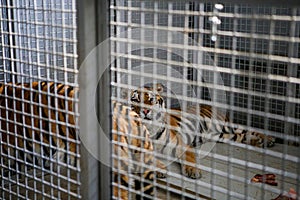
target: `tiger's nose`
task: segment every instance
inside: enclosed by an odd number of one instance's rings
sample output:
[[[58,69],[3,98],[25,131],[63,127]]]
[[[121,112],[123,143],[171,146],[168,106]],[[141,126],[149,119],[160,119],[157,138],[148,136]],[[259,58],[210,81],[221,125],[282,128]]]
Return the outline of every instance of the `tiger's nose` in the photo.
[[[147,115],[150,111],[151,110],[145,109],[143,111],[144,115]]]

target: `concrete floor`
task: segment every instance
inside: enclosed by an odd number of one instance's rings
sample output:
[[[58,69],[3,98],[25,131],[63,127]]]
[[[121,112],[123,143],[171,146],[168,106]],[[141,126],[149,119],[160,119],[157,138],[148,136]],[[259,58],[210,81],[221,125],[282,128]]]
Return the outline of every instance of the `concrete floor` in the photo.
[[[240,146],[234,146],[222,143],[217,143],[209,155],[199,160],[203,171],[201,179],[193,180],[180,175],[180,168],[178,164],[172,164],[169,168],[170,172],[168,178],[160,180],[161,184],[173,183],[167,187],[178,193],[178,197],[173,199],[185,199],[182,197],[189,197],[192,199],[215,199],[219,200],[228,199],[255,199],[270,200],[276,198],[279,194],[292,188],[299,192],[300,190],[300,151],[299,147],[295,147],[278,144],[274,147],[264,150],[251,147],[247,150]],[[272,186],[260,183],[254,183],[249,180],[256,174],[263,174],[266,173],[275,173],[278,186]],[[158,194],[159,199],[167,199],[165,195]]]
[[[184,177],[180,174],[180,168],[178,164],[174,163],[169,166],[167,178],[157,180],[157,190],[155,195],[155,199],[179,199],[230,199],[265,199],[267,200],[276,198],[279,194],[292,188],[296,190],[300,191],[300,151],[299,147],[285,146],[281,144],[276,144],[276,146],[267,150],[268,151],[251,147],[251,149],[245,150],[245,148],[221,143],[217,143],[214,147],[209,155],[200,159],[200,164],[203,171],[201,179],[195,180]],[[37,174],[37,177],[44,177],[41,179],[22,179],[18,182],[24,181],[24,185],[16,184],[7,184],[9,192],[0,192],[0,198],[9,199],[51,199],[46,196],[55,196],[59,199],[77,199],[75,194],[74,198],[68,194],[68,192],[77,193],[78,184],[71,182],[67,179],[54,177],[47,175],[42,176]],[[274,173],[279,186],[274,186],[258,183],[253,183],[249,180],[255,175],[261,173]],[[75,180],[78,178],[78,174],[71,171],[66,170],[61,173]],[[31,188],[35,188],[43,193],[35,192],[31,190],[24,190],[26,187]],[[43,184],[43,180],[50,184]],[[21,195],[13,195],[14,192]],[[279,157],[273,156],[278,154]],[[52,187],[59,185],[59,187]]]

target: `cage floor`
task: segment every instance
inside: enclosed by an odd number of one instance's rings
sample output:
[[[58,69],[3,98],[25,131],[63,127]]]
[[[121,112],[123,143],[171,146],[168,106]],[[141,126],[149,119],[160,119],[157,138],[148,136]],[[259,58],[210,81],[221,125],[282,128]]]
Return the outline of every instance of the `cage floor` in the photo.
[[[202,174],[202,178],[198,180],[192,180],[180,175],[180,169],[179,165],[175,163],[168,167],[170,172],[166,179],[158,180],[158,185],[165,187],[166,190],[159,190],[157,194],[157,199],[215,199],[219,200],[228,199],[259,199],[270,200],[275,198],[283,191],[287,191],[291,188],[300,190],[299,181],[297,185],[297,177],[291,178],[297,173],[299,177],[300,168],[298,160],[300,156],[299,147],[288,146],[280,144],[268,149],[266,153],[263,149],[252,148],[247,150],[238,146],[234,146],[222,143],[217,143],[211,154],[213,157],[208,156],[201,159],[201,163],[204,167]],[[276,177],[277,186],[273,186],[261,183],[255,183],[250,181],[253,176],[257,174],[265,174],[268,173],[274,173]],[[167,190],[175,192],[177,195],[167,192]],[[215,189],[207,187],[211,184]],[[286,160],[287,156],[292,161]],[[282,155],[282,157],[276,157],[276,155]]]
[[[226,144],[218,143],[213,149],[210,155],[201,159],[201,164],[204,167],[201,179],[197,180],[193,180],[180,175],[180,169],[178,164],[174,163],[168,167],[169,172],[166,179],[161,179],[157,180],[157,186],[156,199],[216,199],[218,200],[229,199],[228,192],[236,197],[230,196],[230,199],[246,199],[240,195],[244,195],[249,199],[274,199],[279,195],[281,191],[287,191],[291,188],[300,191],[300,186],[297,182],[297,177],[292,178],[294,173],[299,175],[300,169],[298,160],[300,156],[299,147],[287,146],[280,144],[276,144],[276,146],[269,149],[265,152],[261,149],[252,150]],[[76,199],[76,197],[70,197],[69,192],[77,194],[78,185],[70,182],[70,180],[76,180],[76,174],[68,174],[68,172],[63,172],[72,179],[63,179],[55,180],[49,175],[42,176],[44,181],[53,184],[39,184],[37,180],[27,180],[25,188],[19,184],[6,184],[9,188],[10,192],[5,192],[5,199],[10,199],[11,192],[32,199],[38,199],[42,198],[49,199],[53,197],[61,199]],[[275,173],[278,186],[272,186],[260,183],[253,183],[249,180],[256,174],[263,174],[266,173]],[[212,184],[217,190],[212,190],[207,186]],[[26,188],[35,188],[35,190],[26,190]],[[282,155],[282,158],[275,156],[271,155]],[[52,185],[60,185],[56,188]],[[43,191],[41,193],[36,191]]]

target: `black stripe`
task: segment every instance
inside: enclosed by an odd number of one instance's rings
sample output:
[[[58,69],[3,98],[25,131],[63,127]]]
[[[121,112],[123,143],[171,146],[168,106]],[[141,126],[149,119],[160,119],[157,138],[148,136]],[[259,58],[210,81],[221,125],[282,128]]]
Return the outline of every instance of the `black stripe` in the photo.
[[[67,96],[70,97],[70,92],[72,92],[74,88],[72,86],[68,86],[70,87],[67,87]]]
[[[172,155],[176,155],[176,149],[178,146],[180,147],[178,148],[183,148],[180,146],[179,145],[179,142],[177,138],[175,148],[172,149]]]
[[[242,138],[241,143],[245,143],[246,139],[246,135],[243,135]]]
[[[153,190],[153,184],[151,183],[153,180],[154,179],[150,177],[152,176],[153,178],[154,174],[154,172],[152,171],[148,172],[146,172],[146,176],[144,177],[146,180],[146,181],[141,183],[141,181],[137,180],[135,180],[135,190],[141,190],[142,188],[143,193],[148,195],[151,196],[152,196]],[[136,197],[136,199],[141,199],[141,196],[137,194]],[[144,197],[142,198],[144,199],[148,199],[150,198]],[[143,188],[140,187],[143,185]],[[147,189],[145,188],[150,187]]]
[[[48,82],[42,81],[44,82],[40,82],[40,89],[43,90],[44,86],[49,84],[46,83]],[[34,89],[38,90],[38,88],[36,88]],[[38,87],[38,85],[36,86]]]
[[[25,140],[26,143],[25,144],[27,148],[26,149],[30,150],[28,151],[33,151],[32,144],[31,146],[29,140]],[[26,138],[27,137],[32,139],[32,137],[30,136],[28,128],[26,126],[25,131]]]
[[[222,133],[228,133],[226,130],[226,128],[229,128],[224,125],[222,129]]]
[[[153,171],[148,171],[146,174],[146,176],[144,176],[144,179],[148,180],[152,180],[154,179],[150,177],[152,176],[153,178],[155,175]],[[144,172],[144,174],[145,174],[145,173]]]
[[[224,134],[222,131],[219,136],[219,138],[223,138]]]
[[[56,108],[55,103],[55,98],[57,98],[53,95],[50,95],[50,101],[51,107]],[[49,89],[50,94],[54,94],[54,89],[56,88],[54,82],[50,87],[50,91]],[[48,101],[48,97],[47,95],[47,99]]]
[[[62,122],[67,123],[66,120],[66,113],[67,111],[65,109],[66,105],[65,107],[65,103],[66,103],[64,99],[59,98],[58,100],[57,98],[58,103],[58,107],[57,109],[57,107],[54,107],[58,113],[58,119],[61,115],[63,119],[61,120],[57,119]],[[59,107],[61,110],[64,110],[62,111],[58,111],[58,109]]]
[[[162,135],[165,130],[166,130],[165,127],[161,130],[163,131],[158,132],[156,135],[155,139],[158,140]]]
[[[203,122],[202,130],[207,131],[208,129],[207,123],[204,119]]]
[[[163,152],[169,142],[170,137],[170,133],[168,131],[166,136],[167,140],[164,145],[162,149],[160,150]]]
[[[235,141],[237,140],[237,134],[234,134],[233,138],[230,140]]]
[[[172,117],[173,117],[178,121],[180,122],[181,121],[181,117],[177,117],[176,115],[172,115]]]
[[[65,145],[65,150],[68,151],[67,147],[68,149],[68,147],[66,135],[66,133],[64,133],[62,127],[64,125],[59,124],[58,126],[58,130],[59,129],[57,133],[54,133],[57,135],[64,136],[66,137],[57,137],[58,143],[57,145],[59,145],[59,139],[63,140],[62,141]],[[64,162],[67,163],[67,156],[64,156]],[[61,134],[62,132],[63,134],[63,135]],[[57,147],[61,148],[58,146],[57,146]],[[53,136],[55,136],[54,134]]]
[[[122,177],[120,178],[121,184],[122,186],[129,187],[129,185]],[[114,177],[114,182],[117,183],[119,182],[118,177],[116,174]]]
[[[194,132],[192,131],[196,129],[195,128],[192,123],[192,121],[190,121],[191,123],[192,124],[188,123],[184,123],[190,131],[190,132]],[[180,123],[183,124],[183,122]]]

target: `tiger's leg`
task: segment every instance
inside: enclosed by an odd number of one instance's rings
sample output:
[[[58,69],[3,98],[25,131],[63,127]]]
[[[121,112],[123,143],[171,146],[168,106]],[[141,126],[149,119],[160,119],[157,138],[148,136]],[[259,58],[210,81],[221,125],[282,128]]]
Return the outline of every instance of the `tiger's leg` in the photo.
[[[69,142],[69,148],[71,153],[67,162],[69,163],[67,164],[74,166],[78,166],[80,162],[78,157],[77,159],[76,156],[76,147],[77,147],[75,142]]]
[[[164,163],[157,159],[156,160],[156,167],[163,170],[164,171],[166,171],[166,167]],[[155,173],[157,178],[166,178],[166,177],[165,173],[157,170],[156,171]]]
[[[256,132],[252,132],[248,131],[247,132],[243,134],[245,134],[245,141],[244,139],[243,143],[249,144],[253,146],[262,147],[270,147],[274,146],[275,142],[275,138],[266,135],[261,133]]]
[[[195,166],[193,166],[197,164],[197,157],[195,153],[195,149],[192,148],[188,146],[185,148],[187,148],[183,155],[182,154],[181,160],[185,162],[183,162],[181,163],[182,171],[183,175],[184,175],[190,178],[196,179],[201,178],[201,170]],[[186,162],[188,163],[185,163]]]
[[[58,147],[52,157],[54,160],[58,160],[60,162],[64,162],[65,155],[64,151],[66,151],[65,147],[65,143],[60,139],[59,138]]]
[[[1,157],[2,163],[3,161],[3,166],[5,166],[9,168],[15,167],[15,161],[14,159],[10,159],[11,157],[15,157],[15,152],[14,148],[10,147],[11,146],[4,144],[6,143],[3,143],[1,144],[2,148],[2,153],[3,155]],[[4,170],[4,176],[7,176],[9,172],[8,170]]]
[[[155,174],[154,173],[152,170],[146,170],[143,174],[144,181],[142,183],[140,180],[136,179],[135,182],[135,190],[140,191],[141,191],[141,193],[146,195],[148,195],[142,198],[145,200],[150,199],[152,199],[153,194],[154,190],[153,182]],[[137,200],[142,199],[140,195],[137,194],[136,197]],[[148,198],[147,196],[148,196],[150,197]]]
[[[52,161],[54,161],[55,163],[53,163],[55,168],[56,166],[56,164],[54,164],[57,162],[60,163],[65,163],[64,158],[65,158],[65,154],[64,151],[66,151],[65,148],[65,143],[60,139],[59,138],[56,142],[58,143],[56,148],[51,150],[56,152],[55,153],[47,159],[45,163],[45,167],[48,168],[51,166]],[[54,147],[49,147],[52,148]]]
[[[128,176],[115,173],[114,174],[114,179],[113,194],[114,198],[125,200],[129,199],[129,188],[133,188],[133,185],[130,184],[130,181]],[[142,182],[138,180],[134,180],[134,190],[139,191],[144,194],[147,195],[146,198],[144,195],[143,199],[148,199],[152,199],[153,191],[153,180],[154,176],[153,171],[149,170],[144,173],[143,174],[143,178],[146,180]],[[136,200],[143,198],[139,195],[137,193],[135,199],[138,199]]]
[[[113,187],[113,194],[114,198],[125,200],[127,200],[129,196],[128,187],[131,186],[127,183],[129,183],[129,179],[128,176],[122,175],[116,173],[115,172],[113,176],[114,180],[114,184],[115,184]]]
[[[58,160],[60,162],[67,163],[68,165],[75,166],[80,162],[76,162],[76,150],[77,144],[76,146],[75,140],[73,136],[75,132],[75,128],[68,127],[63,123],[65,123],[63,118],[59,118],[59,120],[61,124],[58,125],[54,123],[51,123],[51,127],[53,132],[50,134],[53,134],[52,138],[54,141],[56,145],[56,150],[52,157],[54,160]],[[54,114],[52,112],[53,116],[52,116],[54,119]],[[60,116],[62,115],[59,111]]]
[[[179,138],[178,135],[176,137],[178,141],[177,142],[178,146],[176,148],[176,155],[178,159],[179,157],[182,170],[182,174],[190,178],[196,179],[201,178],[201,170],[195,166],[197,163],[197,157],[195,151],[191,146],[184,144],[180,137]]]
[[[234,133],[222,133],[222,136],[221,141],[231,140],[233,141],[251,145],[254,146],[263,148],[264,147],[270,147],[274,146],[275,142],[275,138],[266,135],[261,133],[249,131],[241,129],[235,128],[237,129],[232,129],[232,132]]]
[[[127,200],[129,195],[128,194],[128,190],[123,188],[119,188],[115,186],[113,186],[113,196],[118,199],[125,200]]]

